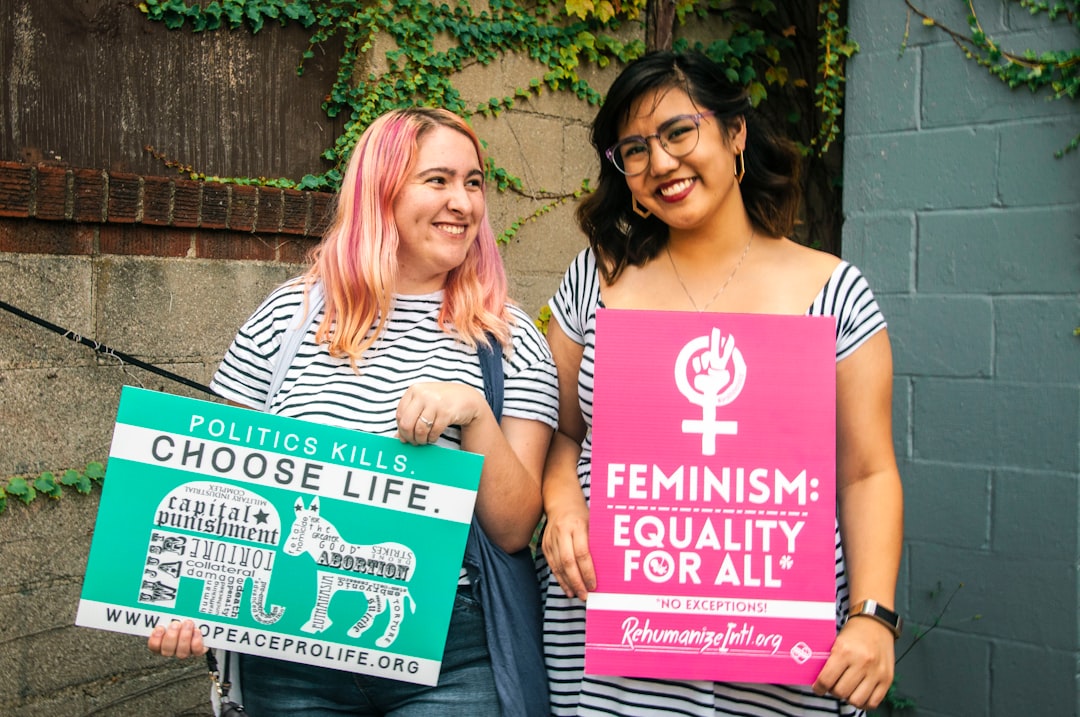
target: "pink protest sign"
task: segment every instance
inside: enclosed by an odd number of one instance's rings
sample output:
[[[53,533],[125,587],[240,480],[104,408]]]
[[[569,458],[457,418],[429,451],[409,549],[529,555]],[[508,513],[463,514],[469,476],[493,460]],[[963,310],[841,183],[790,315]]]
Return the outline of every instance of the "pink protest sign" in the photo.
[[[590,524],[590,547],[597,571],[597,588],[587,600],[585,669],[587,673],[676,679],[809,684],[817,677],[835,637],[835,320],[828,317],[636,311],[601,309],[597,314]]]

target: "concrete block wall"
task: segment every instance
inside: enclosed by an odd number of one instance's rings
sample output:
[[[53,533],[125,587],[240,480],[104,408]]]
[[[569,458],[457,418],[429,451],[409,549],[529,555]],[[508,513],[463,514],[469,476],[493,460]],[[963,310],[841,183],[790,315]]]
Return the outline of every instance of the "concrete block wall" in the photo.
[[[1080,156],[1053,157],[1080,129],[1076,101],[1048,101],[1024,88],[1012,90],[967,58],[940,28],[926,26],[902,4],[852,0],[849,12],[852,35],[862,49],[849,65],[845,138],[843,254],[866,272],[889,322],[895,360],[894,435],[906,491],[905,546],[898,604],[911,626],[898,651],[910,645],[914,634],[927,634],[897,666],[899,692],[915,701],[915,716],[1080,715],[1080,598],[1077,567],[1080,556],[1080,339],[1072,334],[1080,321]],[[1076,48],[1077,32],[1063,17],[1051,26],[1044,13],[1033,18],[1015,2],[974,0],[983,29],[1009,51]],[[968,33],[964,3],[936,0],[915,4],[949,28]]]
[[[326,195],[118,174],[97,170],[0,162],[0,299],[42,319],[205,385],[236,329],[270,288],[296,273],[307,250],[314,244],[332,197]],[[8,677],[0,685],[0,714],[22,717],[147,713],[209,716],[206,665],[154,658],[137,638],[73,626],[97,507],[97,496],[82,497],[69,490],[60,501],[40,497],[27,507],[12,498],[0,520],[0,671]],[[107,457],[121,386],[129,384],[206,399],[205,394],[102,355],[9,313],[0,310],[0,477],[76,467]]]
[[[53,324],[204,385],[239,325],[273,286],[296,273],[324,227],[332,196],[327,194],[193,182],[180,179],[118,175],[104,171],[0,161],[0,300]],[[0,396],[6,415],[0,426],[0,476],[76,467],[107,457],[112,425],[102,418],[115,411],[121,386],[126,383],[199,396],[189,388],[98,353],[7,312],[0,312]]]

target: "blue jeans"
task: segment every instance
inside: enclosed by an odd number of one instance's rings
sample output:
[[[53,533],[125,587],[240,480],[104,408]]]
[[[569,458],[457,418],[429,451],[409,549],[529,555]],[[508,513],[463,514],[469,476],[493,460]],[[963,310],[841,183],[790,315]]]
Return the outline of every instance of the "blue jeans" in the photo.
[[[250,655],[240,655],[241,686],[245,709],[254,717],[338,717],[342,715],[384,715],[396,717],[439,717],[456,715],[474,717],[499,717],[500,712],[485,635],[483,614],[468,586],[457,590],[438,683],[434,687]]]

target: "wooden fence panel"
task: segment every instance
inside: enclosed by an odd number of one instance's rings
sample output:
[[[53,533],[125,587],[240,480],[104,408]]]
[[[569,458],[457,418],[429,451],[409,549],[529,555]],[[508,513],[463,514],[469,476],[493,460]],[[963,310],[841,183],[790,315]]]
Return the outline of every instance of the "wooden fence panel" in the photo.
[[[147,175],[176,173],[143,148],[149,144],[169,158],[209,175],[283,177],[299,180],[304,174],[325,172],[329,165],[318,156],[343,129],[341,119],[330,120],[321,108],[341,53],[340,47],[319,47],[301,77],[295,72],[311,33],[298,26],[268,25],[254,36],[246,30],[193,33],[189,30],[174,31],[147,19],[132,0],[0,0],[0,161],[57,162],[65,165]]]

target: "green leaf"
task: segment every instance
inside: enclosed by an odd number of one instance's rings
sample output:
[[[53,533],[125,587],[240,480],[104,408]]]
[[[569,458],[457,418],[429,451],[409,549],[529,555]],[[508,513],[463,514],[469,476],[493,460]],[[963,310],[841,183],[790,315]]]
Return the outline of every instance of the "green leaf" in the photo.
[[[255,3],[246,6],[246,15],[253,34],[258,32],[262,29],[264,22],[263,14]]]
[[[171,30],[176,30],[182,28],[184,23],[184,17],[176,14],[167,12],[163,16],[164,22],[166,27]]]
[[[6,487],[7,494],[17,497],[27,505],[34,500],[36,496],[36,492],[33,486],[24,477],[18,476],[10,479]]]
[[[764,85],[760,82],[755,81],[750,84],[748,90],[752,106],[756,107],[767,97],[768,93]]]
[[[243,19],[243,7],[234,4],[231,4],[223,6],[224,13],[223,13],[228,20],[230,27],[237,28],[241,26]]]
[[[62,494],[62,489],[51,472],[46,471],[39,475],[39,477],[34,481],[33,485],[36,490],[54,499],[59,498]]]

